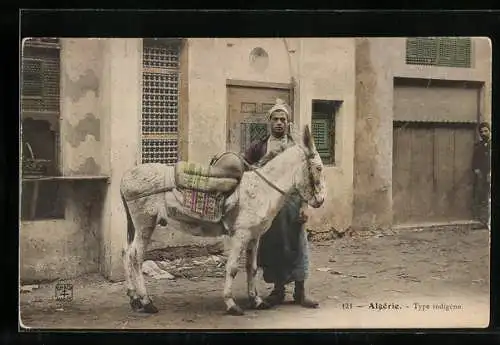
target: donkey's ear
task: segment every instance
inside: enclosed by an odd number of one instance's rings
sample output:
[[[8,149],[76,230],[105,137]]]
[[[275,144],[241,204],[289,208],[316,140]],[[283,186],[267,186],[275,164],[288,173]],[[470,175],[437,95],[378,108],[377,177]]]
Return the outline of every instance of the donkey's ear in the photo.
[[[303,135],[303,143],[305,147],[311,150],[313,150],[315,146],[313,137],[312,136],[309,125],[305,125]]]

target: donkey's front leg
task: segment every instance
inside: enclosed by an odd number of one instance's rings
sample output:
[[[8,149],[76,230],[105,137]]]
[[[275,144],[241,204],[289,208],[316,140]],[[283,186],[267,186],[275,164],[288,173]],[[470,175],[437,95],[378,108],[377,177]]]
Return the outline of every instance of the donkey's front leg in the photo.
[[[247,245],[246,256],[246,263],[247,281],[248,295],[250,302],[251,307],[255,309],[266,309],[271,308],[266,302],[262,300],[258,293],[256,284],[257,268],[257,257],[258,251],[259,239],[251,239]]]
[[[245,249],[250,238],[250,234],[248,230],[236,230],[230,241],[230,250],[226,266],[226,276],[224,290],[224,301],[226,305],[227,313],[231,315],[243,315],[244,313],[242,309],[235,303],[232,293],[232,288],[233,282],[238,272],[238,265],[243,247]]]

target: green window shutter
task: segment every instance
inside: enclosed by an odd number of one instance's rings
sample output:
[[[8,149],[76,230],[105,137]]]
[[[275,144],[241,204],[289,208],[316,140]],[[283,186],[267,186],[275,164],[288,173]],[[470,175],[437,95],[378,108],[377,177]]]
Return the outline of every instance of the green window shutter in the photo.
[[[312,133],[318,153],[325,163],[330,163],[331,156],[331,139],[330,135],[331,123],[331,119],[323,118],[313,118],[311,128],[312,126]]]
[[[467,38],[460,38],[456,39],[456,52],[454,64],[458,67],[464,67],[466,68],[471,67],[471,39]]]
[[[22,110],[31,112],[42,113],[59,113],[60,70],[59,51],[56,45],[45,44],[44,46],[32,46],[33,42],[27,42],[23,50],[22,60],[21,64],[22,70],[21,79],[22,87],[21,91],[22,103]]]
[[[406,41],[406,64],[427,65],[453,67],[471,67],[471,38],[446,38],[408,38]]]
[[[471,40],[468,38],[440,38],[439,41],[439,59],[437,64],[441,66],[452,67],[470,67],[471,63]]]
[[[435,65],[437,58],[437,43],[434,39],[430,38],[409,38],[406,42],[406,63],[408,64],[431,65]]]
[[[456,54],[456,40],[452,39],[440,39],[438,40],[439,46],[439,51],[437,65],[442,66],[453,66],[454,62],[454,58]]]
[[[25,58],[22,64],[22,95],[30,97],[43,97],[43,91],[42,68],[42,61],[38,60]]]

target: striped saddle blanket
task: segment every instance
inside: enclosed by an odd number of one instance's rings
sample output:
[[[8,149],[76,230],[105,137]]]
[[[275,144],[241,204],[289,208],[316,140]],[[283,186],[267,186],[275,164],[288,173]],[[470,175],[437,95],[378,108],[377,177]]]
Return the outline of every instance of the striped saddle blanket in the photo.
[[[169,209],[170,216],[177,218],[182,217],[187,217],[191,219],[216,223],[220,222],[223,216],[225,204],[227,197],[235,190],[239,183],[238,179],[226,176],[212,166],[205,166],[201,164],[188,162],[178,162],[175,167],[175,179],[176,189],[174,192],[178,205]]]
[[[226,174],[215,166],[207,166],[202,164],[189,162],[178,162],[175,167],[175,182],[177,187],[185,189],[211,193],[230,193],[236,188],[239,183],[239,180]]]

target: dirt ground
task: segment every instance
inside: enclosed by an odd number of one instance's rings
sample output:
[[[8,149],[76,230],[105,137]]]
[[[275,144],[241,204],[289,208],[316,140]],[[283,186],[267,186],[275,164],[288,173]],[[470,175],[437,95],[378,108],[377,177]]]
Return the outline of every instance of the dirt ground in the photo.
[[[24,326],[34,328],[136,329],[141,328],[170,330],[175,329],[328,328],[449,327],[487,327],[489,319],[489,231],[481,229],[448,229],[417,231],[407,230],[368,237],[345,237],[331,241],[311,243],[311,268],[307,288],[311,295],[321,303],[320,309],[309,310],[290,304],[263,311],[246,310],[245,316],[230,316],[225,314],[222,296],[223,278],[209,270],[170,280],[147,278],[147,286],[156,305],[160,310],[159,314],[149,315],[131,312],[124,283],[109,283],[98,275],[87,275],[69,281],[74,285],[74,300],[63,305],[54,300],[55,283],[43,284],[31,292],[20,293],[21,319]],[[246,302],[246,274],[242,269],[235,280],[234,294],[243,307]],[[259,280],[259,293],[266,296],[272,287]],[[287,299],[291,299],[292,285]]]

